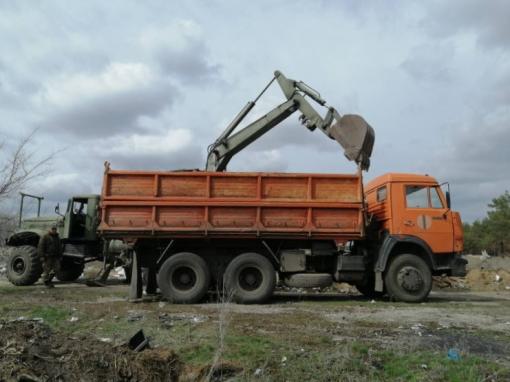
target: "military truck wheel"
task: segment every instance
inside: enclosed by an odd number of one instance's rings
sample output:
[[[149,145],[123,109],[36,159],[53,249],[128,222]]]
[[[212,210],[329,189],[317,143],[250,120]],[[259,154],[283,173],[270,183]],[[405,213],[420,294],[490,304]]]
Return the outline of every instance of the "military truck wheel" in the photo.
[[[412,254],[401,254],[392,260],[385,274],[385,283],[387,291],[390,297],[400,301],[409,302],[420,302],[426,299],[432,287],[432,277],[430,268],[422,258]]]
[[[10,282],[15,285],[20,286],[32,285],[39,279],[42,273],[42,262],[38,255],[36,247],[26,245],[12,248],[11,253],[8,259],[7,268],[7,277]]]
[[[84,270],[84,263],[76,262],[71,259],[63,258],[61,261],[60,268],[55,275],[58,280],[65,282],[75,281],[77,279],[81,276]]]
[[[157,277],[158,285],[164,297],[172,303],[195,303],[200,301],[206,294],[210,283],[210,272],[208,267],[203,258],[193,253],[183,252],[171,256],[164,262],[159,271]]]
[[[236,302],[245,304],[254,303],[262,303],[271,297],[275,287],[276,281],[276,273],[274,268],[270,261],[265,257],[256,253],[244,253],[233,259],[228,265],[224,274],[224,284],[227,297],[231,297]]]

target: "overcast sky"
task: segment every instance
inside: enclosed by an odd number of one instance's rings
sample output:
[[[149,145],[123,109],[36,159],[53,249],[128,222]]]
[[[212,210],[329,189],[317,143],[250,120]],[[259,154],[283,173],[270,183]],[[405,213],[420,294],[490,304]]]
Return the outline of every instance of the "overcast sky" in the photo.
[[[453,205],[468,222],[483,216],[491,199],[510,189],[510,29],[508,1],[353,1],[195,1],[181,2],[157,1],[0,1],[0,139],[11,145],[37,127],[33,148],[40,157],[58,150],[49,175],[33,184],[26,191],[45,195],[48,207],[66,200],[70,194],[100,193],[104,160],[110,161],[113,169],[159,169],[203,168],[207,149],[238,111],[263,88],[278,68],[290,78],[306,81],[343,114],[360,113],[376,130],[376,143],[367,180],[386,172],[424,172],[451,183]],[[311,132],[300,125],[296,114],[231,161],[229,170],[324,172],[355,172],[355,165],[345,159],[339,146],[318,131]],[[285,99],[276,86],[258,104],[252,117],[265,113]]]

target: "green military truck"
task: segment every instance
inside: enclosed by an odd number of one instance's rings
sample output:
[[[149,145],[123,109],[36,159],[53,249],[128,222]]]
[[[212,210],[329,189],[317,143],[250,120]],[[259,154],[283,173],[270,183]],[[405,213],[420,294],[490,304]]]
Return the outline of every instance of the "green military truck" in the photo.
[[[42,198],[26,194],[21,194],[20,221],[16,232],[6,239],[6,244],[10,249],[7,261],[7,279],[16,286],[33,285],[40,277],[42,273],[42,263],[37,253],[37,246],[40,238],[49,230],[51,226],[56,225],[63,245],[63,254],[60,271],[56,274],[56,278],[61,281],[73,281],[79,278],[82,273],[87,262],[104,259],[104,252],[103,243],[98,236],[97,231],[98,221],[99,195],[81,195],[72,197],[68,202],[65,214],[60,214],[59,205],[55,209],[56,216],[52,217],[41,217],[39,213]],[[23,201],[25,197],[34,197],[38,199],[38,215],[32,218],[21,219],[23,212]],[[114,245],[110,243],[110,248],[106,248],[113,250]]]

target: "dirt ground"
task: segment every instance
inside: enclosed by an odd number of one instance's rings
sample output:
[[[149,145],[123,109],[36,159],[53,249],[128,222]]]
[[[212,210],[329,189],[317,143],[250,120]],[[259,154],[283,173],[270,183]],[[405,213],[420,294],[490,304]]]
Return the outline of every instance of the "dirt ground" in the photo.
[[[462,287],[435,288],[427,302],[416,304],[395,303],[386,299],[372,300],[364,298],[350,289],[340,286],[326,292],[278,291],[270,303],[263,305],[238,305],[222,301],[212,294],[202,305],[172,305],[155,296],[145,296],[140,303],[127,302],[128,286],[114,279],[104,288],[88,288],[84,283],[58,284],[51,291],[38,284],[28,287],[15,287],[0,279],[0,381],[71,381],[78,380],[147,381],[207,381],[293,381],[297,380],[316,381],[510,381],[510,291],[505,288],[509,280],[501,276],[487,277],[481,290],[475,290],[466,278]],[[125,343],[141,328],[149,339],[151,348],[136,354]],[[500,267],[493,271],[503,274]],[[472,269],[482,270],[480,264]]]

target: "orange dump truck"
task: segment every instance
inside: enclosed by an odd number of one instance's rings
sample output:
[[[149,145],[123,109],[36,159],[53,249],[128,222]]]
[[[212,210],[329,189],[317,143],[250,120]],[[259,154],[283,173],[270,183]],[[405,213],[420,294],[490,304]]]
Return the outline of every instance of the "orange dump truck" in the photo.
[[[335,281],[352,283],[364,294],[372,297],[385,294],[402,301],[415,302],[424,300],[431,290],[433,274],[461,275],[465,270],[465,262],[460,256],[462,249],[462,227],[459,214],[450,210],[449,194],[445,195],[434,178],[425,175],[389,174],[382,176],[363,186],[361,171],[353,175],[282,173],[237,173],[206,171],[157,172],[153,171],[114,171],[107,166],[102,190],[99,232],[103,238],[121,240],[129,244],[134,256],[134,275],[131,297],[141,296],[139,267],[148,268],[164,296],[172,302],[189,303],[200,301],[210,289],[227,291],[235,301],[245,303],[263,302],[271,296],[277,282],[293,287],[326,287]]]

